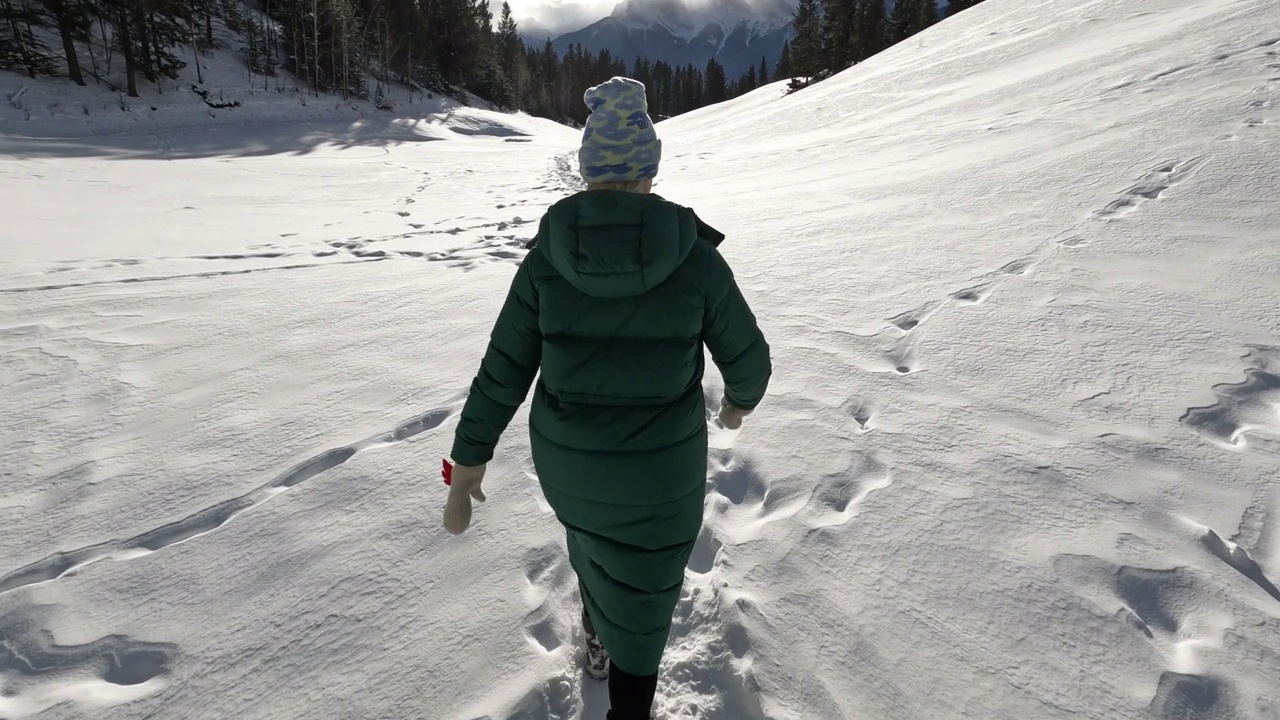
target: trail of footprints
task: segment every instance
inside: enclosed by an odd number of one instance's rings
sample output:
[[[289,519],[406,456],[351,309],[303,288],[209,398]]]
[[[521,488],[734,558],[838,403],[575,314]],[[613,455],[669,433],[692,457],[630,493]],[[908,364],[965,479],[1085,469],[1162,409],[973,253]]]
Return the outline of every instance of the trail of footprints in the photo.
[[[273,244],[258,245],[239,253],[210,254],[157,258],[114,258],[96,262],[69,261],[58,264],[44,271],[48,276],[75,271],[136,267],[156,262],[201,260],[226,263],[297,258],[301,261],[283,264],[98,280],[69,281],[0,288],[0,293],[18,293],[60,290],[74,288],[157,282],[318,268],[334,264],[372,262],[394,259],[417,259],[441,263],[456,269],[469,270],[481,263],[494,261],[517,263],[525,256],[530,238],[526,232],[516,232],[533,221],[521,216],[514,216],[508,220],[467,225],[456,225],[442,229],[428,229],[424,223],[407,222],[412,231],[384,237],[370,238],[359,236],[325,242],[326,249],[307,251],[292,251]],[[474,235],[474,242],[440,251],[396,250],[376,248],[379,243],[430,236]],[[583,189],[583,184],[572,164],[572,153],[556,157],[543,185],[533,189],[570,192]],[[423,182],[401,201],[402,208],[394,212],[408,221],[412,214],[409,208],[416,202],[415,197],[430,185],[430,174],[423,171]],[[349,256],[351,260],[332,262],[302,262],[304,258],[319,260],[341,255]],[[295,237],[297,233],[282,233],[280,238]],[[496,209],[507,207],[500,203]]]
[[[750,669],[754,651],[745,619],[760,612],[750,594],[732,590],[720,569],[731,563],[731,547],[756,539],[764,526],[793,516],[810,531],[835,529],[856,517],[867,497],[893,483],[888,464],[873,453],[852,452],[847,469],[824,477],[816,484],[806,481],[783,488],[760,473],[749,459],[732,450],[712,451],[704,523],[687,563],[685,583],[674,614],[670,638],[661,668],[656,713],[667,720],[766,720],[758,695],[759,688]],[[588,679],[582,669],[585,657],[577,583],[562,545],[557,542],[527,550],[524,560],[526,613],[523,632],[533,652],[542,655],[560,655],[560,670],[526,692],[503,716],[505,720],[562,720],[601,717],[608,706],[607,685]],[[853,396],[840,409],[858,436],[873,432],[880,408],[861,396]],[[708,420],[717,408],[707,407]],[[536,480],[530,466],[524,472]]]
[[[528,239],[511,232],[500,232],[528,223],[517,216],[512,220],[466,228],[457,227],[442,231],[427,231],[371,240],[360,237],[326,242],[328,249],[303,252],[275,250],[151,259],[131,258],[117,258],[90,264],[70,262],[48,269],[44,274],[57,274],[78,270],[94,270],[142,266],[152,262],[192,260],[228,262],[298,258],[324,259],[346,254],[352,259],[327,262],[298,262],[276,265],[268,265],[94,280],[60,282],[0,288],[0,293],[22,293],[88,287],[135,284],[321,268],[339,264],[353,264],[398,259],[419,259],[431,262],[441,262],[450,267],[466,270],[480,263],[497,261],[518,263],[526,250]],[[408,250],[387,250],[369,246],[380,242],[425,235],[455,235],[493,228],[500,233],[482,233],[470,244],[435,252]]]
[[[1094,217],[1101,219],[1119,218],[1129,214],[1145,202],[1160,199],[1167,191],[1191,178],[1206,163],[1206,156],[1199,156],[1187,160],[1164,163],[1151,170],[1141,178],[1139,182],[1126,190],[1123,195],[1106,206],[1094,212]]]
[[[967,306],[977,305],[986,302],[998,288],[1012,277],[1028,274],[1041,260],[1034,257],[1025,257],[1007,263],[994,271],[972,279],[969,284],[941,298],[930,300],[912,309],[888,318],[886,331],[895,335],[893,342],[884,354],[890,370],[899,375],[909,375],[919,370],[917,350],[925,324],[948,305]],[[1148,172],[1118,198],[1093,213],[1094,219],[1113,220],[1122,218],[1138,209],[1144,203],[1160,199],[1172,188],[1191,179],[1208,162],[1208,156],[1196,156],[1188,159],[1163,163]],[[1073,248],[1085,245],[1089,242],[1082,233],[1066,232],[1057,239],[1055,248]]]
[[[1028,257],[1009,262],[994,271],[970,280],[970,284],[949,294],[943,298],[931,300],[915,308],[891,317],[886,320],[889,325],[887,331],[896,335],[885,355],[889,370],[899,375],[908,375],[918,371],[917,350],[925,324],[944,308],[952,304],[960,306],[975,305],[985,302],[999,286],[1014,276],[1026,275],[1040,262],[1034,258]],[[1063,246],[1078,241],[1079,237],[1073,236],[1058,243]]]
[[[33,563],[0,576],[0,595],[35,584],[56,580],[93,563],[104,560],[124,561],[144,556],[184,541],[213,532],[240,514],[267,501],[277,495],[348,461],[360,452],[400,442],[440,426],[453,412],[457,400],[449,407],[436,409],[402,423],[391,430],[352,444],[327,450],[291,468],[267,483],[241,496],[224,501],[199,511],[179,521],[158,527],[127,539],[110,541],[71,550],[57,552]]]
[[[1273,37],[1239,50],[1218,53],[1202,61],[1177,64],[1156,72],[1146,77],[1125,81],[1108,88],[1107,92],[1114,93],[1120,91],[1149,91],[1150,86],[1159,84],[1164,79],[1196,69],[1208,67],[1242,55],[1261,58],[1266,69],[1280,69],[1280,63],[1274,61],[1280,57],[1280,51],[1271,49],[1280,44],[1280,37]]]

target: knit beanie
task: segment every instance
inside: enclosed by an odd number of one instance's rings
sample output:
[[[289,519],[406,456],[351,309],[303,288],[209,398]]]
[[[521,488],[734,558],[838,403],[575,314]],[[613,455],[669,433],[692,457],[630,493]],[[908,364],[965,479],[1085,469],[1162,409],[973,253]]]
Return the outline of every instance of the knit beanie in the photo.
[[[580,173],[586,182],[624,182],[656,177],[661,154],[661,142],[647,113],[647,101],[644,84],[626,77],[615,77],[610,80],[587,90],[584,95],[584,101],[591,112],[586,121],[579,156]]]

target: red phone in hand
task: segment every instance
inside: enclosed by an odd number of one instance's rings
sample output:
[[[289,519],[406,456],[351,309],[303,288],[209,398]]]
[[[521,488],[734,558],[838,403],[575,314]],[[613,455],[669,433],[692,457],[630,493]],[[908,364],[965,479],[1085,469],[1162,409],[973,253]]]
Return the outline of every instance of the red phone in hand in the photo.
[[[443,468],[442,473],[444,484],[447,486],[451,486],[452,464],[447,459],[443,459]]]

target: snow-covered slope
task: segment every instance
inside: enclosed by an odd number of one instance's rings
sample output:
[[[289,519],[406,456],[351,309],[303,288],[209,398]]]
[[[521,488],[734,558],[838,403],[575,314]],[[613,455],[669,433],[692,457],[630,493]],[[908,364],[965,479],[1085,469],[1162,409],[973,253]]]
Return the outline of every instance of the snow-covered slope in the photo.
[[[705,720],[847,718],[1277,718],[1280,710],[1280,329],[1280,178],[1280,9],[1271,0],[1103,2],[991,0],[837,77],[788,97],[778,85],[660,124],[666,155],[658,188],[730,234],[724,248],[775,349],[773,391],[738,437],[715,437],[704,536],[691,562],[659,690],[659,718]],[[572,189],[573,132],[545,126],[518,137],[458,136],[435,142],[338,141],[349,120],[297,153],[289,143],[259,143],[255,124],[208,153],[199,134],[177,128],[43,143],[12,122],[0,129],[0,195],[14,202],[0,233],[0,463],[0,717],[83,718],[603,718],[606,697],[575,668],[575,589],[557,524],[536,489],[520,416],[494,458],[473,529],[455,539],[439,528],[439,461],[525,238],[545,205]],[[121,143],[165,149],[122,154]]]

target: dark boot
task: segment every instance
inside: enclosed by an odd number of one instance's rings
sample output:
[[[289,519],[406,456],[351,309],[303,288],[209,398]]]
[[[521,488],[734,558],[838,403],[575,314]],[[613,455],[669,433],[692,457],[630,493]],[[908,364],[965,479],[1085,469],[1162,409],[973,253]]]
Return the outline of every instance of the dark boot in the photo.
[[[598,638],[585,608],[582,614],[582,622],[585,636],[586,654],[585,670],[590,677],[597,680],[607,679],[610,663],[609,655]]]
[[[611,708],[607,715],[607,720],[651,720],[651,710],[655,695],[658,677],[656,673],[648,676],[633,675],[622,670],[610,661],[608,683]]]

